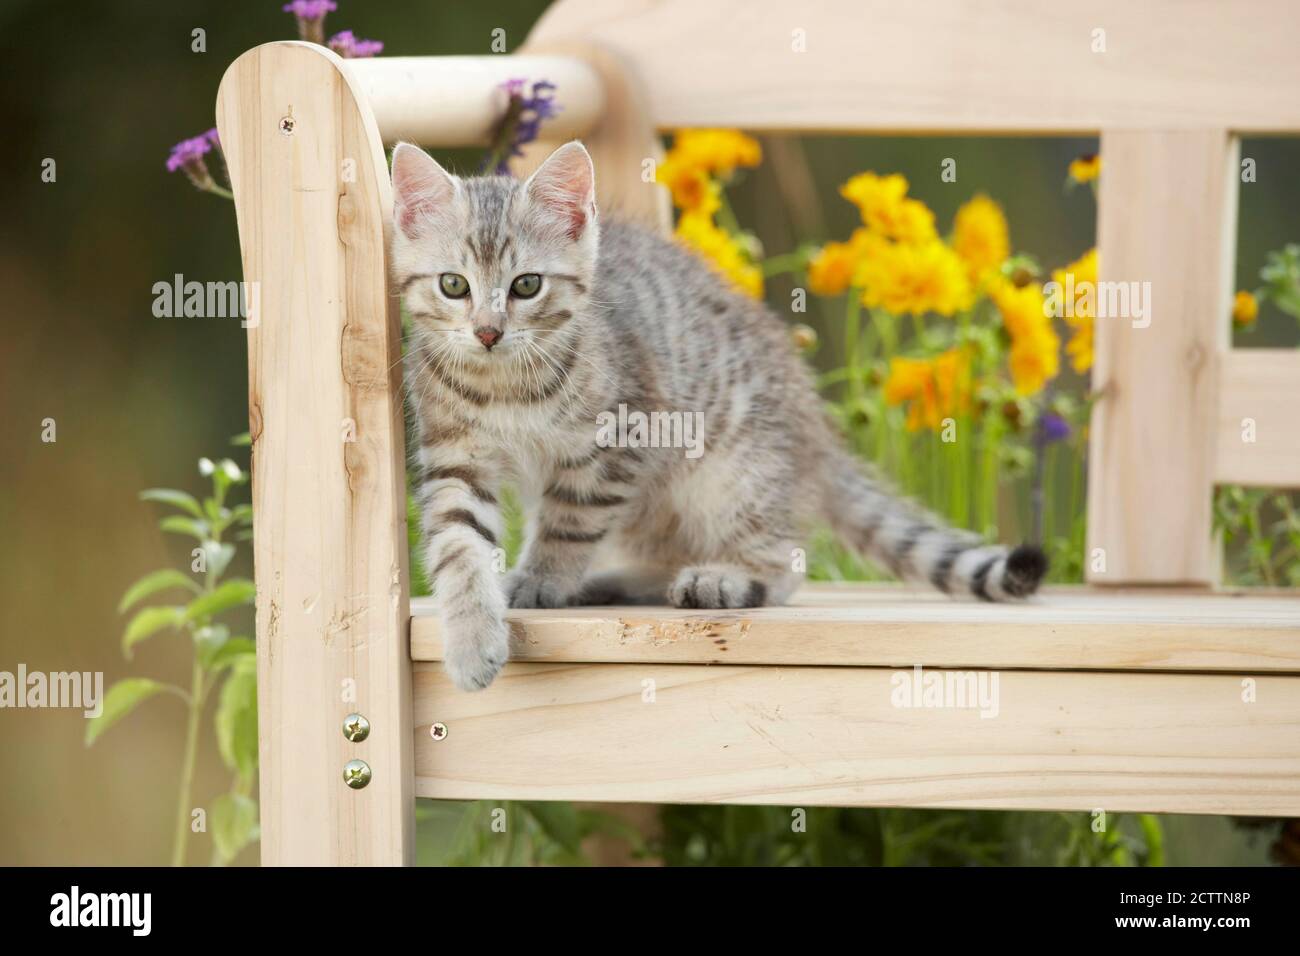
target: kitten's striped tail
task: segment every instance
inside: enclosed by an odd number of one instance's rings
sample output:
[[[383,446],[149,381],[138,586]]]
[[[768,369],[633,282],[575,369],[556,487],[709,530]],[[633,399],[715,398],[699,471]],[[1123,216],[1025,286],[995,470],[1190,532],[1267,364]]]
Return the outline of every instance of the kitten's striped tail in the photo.
[[[827,518],[846,544],[901,578],[927,582],[942,592],[957,595],[969,594],[986,601],[1005,601],[1028,596],[1036,590],[1048,567],[1047,557],[1037,546],[1024,545],[1011,549],[986,543],[974,533],[956,530],[890,492],[886,486],[865,474],[859,462],[843,452],[834,461],[825,504]]]

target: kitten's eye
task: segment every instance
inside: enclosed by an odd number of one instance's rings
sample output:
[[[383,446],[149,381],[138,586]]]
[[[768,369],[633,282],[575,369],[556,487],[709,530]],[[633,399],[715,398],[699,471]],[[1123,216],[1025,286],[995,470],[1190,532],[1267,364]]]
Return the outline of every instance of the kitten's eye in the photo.
[[[469,284],[465,277],[459,274],[451,273],[444,273],[439,276],[440,289],[448,298],[457,299],[465,297],[469,292]]]
[[[537,274],[523,274],[514,279],[511,286],[511,292],[514,296],[525,299],[534,297],[540,289],[542,282],[541,276]]]

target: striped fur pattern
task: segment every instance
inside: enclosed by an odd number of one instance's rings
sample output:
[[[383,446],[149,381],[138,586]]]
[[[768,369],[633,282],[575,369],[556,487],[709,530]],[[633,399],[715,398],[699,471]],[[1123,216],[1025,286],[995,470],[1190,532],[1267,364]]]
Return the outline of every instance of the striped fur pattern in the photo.
[[[558,149],[526,183],[508,177],[456,178],[417,148],[401,144],[393,154],[394,207],[393,269],[411,319],[406,380],[419,425],[418,470],[426,557],[442,619],[448,670],[458,686],[471,690],[489,684],[508,656],[507,607],[556,607],[581,603],[668,603],[681,608],[738,608],[783,602],[799,582],[793,559],[813,525],[830,523],[845,541],[898,576],[927,582],[942,591],[996,601],[1032,594],[1047,566],[1037,548],[1004,549],[958,531],[894,496],[842,447],[782,321],[767,308],[724,287],[709,267],[678,245],[628,224],[597,221],[591,161],[580,143]],[[598,421],[621,406],[644,413],[698,413],[703,453],[602,439]],[[526,543],[516,569],[502,576],[500,494],[504,483],[516,489],[527,511]],[[519,275],[541,276],[535,296],[513,294]],[[449,297],[444,275],[463,276],[469,293]]]

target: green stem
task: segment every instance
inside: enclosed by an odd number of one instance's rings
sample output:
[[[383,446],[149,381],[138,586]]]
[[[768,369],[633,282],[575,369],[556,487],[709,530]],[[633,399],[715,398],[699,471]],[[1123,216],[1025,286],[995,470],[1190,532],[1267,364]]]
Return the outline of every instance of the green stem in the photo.
[[[199,730],[204,698],[204,673],[196,652],[192,670],[192,685],[190,697],[185,746],[182,762],[177,811],[176,826],[171,865],[177,867],[184,865],[191,807],[191,793],[197,754]]]
[[[214,182],[206,187],[206,191],[230,200],[234,199],[233,192],[218,185]]]
[[[785,254],[766,257],[761,264],[761,270],[764,278],[786,273],[798,272],[804,269],[806,265],[805,255],[799,252]]]
[[[734,236],[740,234],[742,230],[724,191],[719,190],[719,208],[717,214],[717,218],[723,229]]]
[[[863,383],[860,369],[857,364],[857,358],[861,304],[856,290],[850,289],[846,301],[844,340],[844,365],[850,372],[851,393],[856,397],[861,397],[863,390]]]
[[[515,853],[516,838],[515,829],[520,823],[520,818],[513,804],[506,803],[506,838],[502,865],[508,867],[512,865],[512,860]]]

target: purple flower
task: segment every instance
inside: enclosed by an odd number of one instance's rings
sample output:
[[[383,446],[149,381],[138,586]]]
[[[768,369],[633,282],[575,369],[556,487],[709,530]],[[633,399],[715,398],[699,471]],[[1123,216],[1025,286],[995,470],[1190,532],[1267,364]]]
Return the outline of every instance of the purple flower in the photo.
[[[382,41],[362,39],[357,39],[351,30],[347,30],[338,33],[329,39],[328,46],[342,58],[365,58],[372,57],[382,52],[384,45]]]
[[[332,0],[293,0],[281,9],[285,12],[292,13],[296,17],[300,39],[324,45],[324,21],[327,14],[337,9],[337,3]]]
[[[1057,413],[1048,411],[1039,418],[1036,440],[1040,446],[1044,446],[1067,439],[1071,433],[1071,427],[1065,419]]]
[[[189,165],[203,163],[202,157],[214,147],[210,137],[215,133],[215,129],[200,136],[184,140],[174,145],[167,160],[166,167],[169,172],[174,172]]]
[[[198,136],[184,140],[173,146],[166,162],[166,167],[169,172],[183,171],[187,177],[198,189],[228,196],[228,191],[218,185],[210,173],[205,157],[210,152],[215,151],[220,156],[221,146],[217,129],[213,128]]]
[[[509,159],[523,155],[522,147],[538,139],[543,121],[557,115],[561,107],[554,100],[555,84],[544,80],[533,82],[530,92],[525,92],[529,82],[523,78],[511,78],[498,87],[508,96],[507,107],[492,139],[492,144],[483,166],[498,175],[510,175]]]

